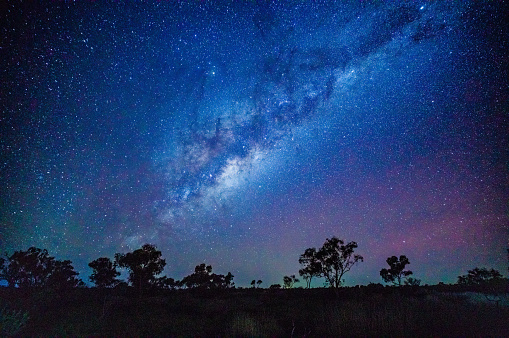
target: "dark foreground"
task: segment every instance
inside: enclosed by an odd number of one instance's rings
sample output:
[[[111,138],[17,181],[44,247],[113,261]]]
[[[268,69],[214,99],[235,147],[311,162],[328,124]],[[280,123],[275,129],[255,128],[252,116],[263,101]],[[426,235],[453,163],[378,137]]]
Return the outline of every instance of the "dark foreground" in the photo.
[[[14,334],[21,336],[238,336],[324,337],[329,336],[437,336],[505,336],[509,331],[509,307],[497,306],[495,302],[471,303],[465,297],[458,294],[423,287],[398,289],[364,287],[343,289],[336,293],[330,289],[302,289],[280,290],[254,289],[160,291],[149,294],[139,295],[130,289],[118,290],[79,289],[62,292],[0,288],[0,336]],[[28,314],[29,318],[23,323],[22,314]]]

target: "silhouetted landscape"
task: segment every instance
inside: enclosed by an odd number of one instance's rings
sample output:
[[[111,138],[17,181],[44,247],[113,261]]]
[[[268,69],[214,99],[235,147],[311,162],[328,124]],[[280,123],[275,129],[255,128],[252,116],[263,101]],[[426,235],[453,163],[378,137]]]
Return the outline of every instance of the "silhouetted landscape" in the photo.
[[[92,336],[96,335],[119,336],[277,336],[306,337],[383,335],[400,336],[424,336],[437,335],[460,336],[502,336],[509,331],[509,306],[508,302],[509,280],[493,269],[476,268],[459,277],[457,284],[420,285],[420,280],[410,277],[414,273],[406,268],[411,261],[405,256],[387,258],[388,268],[381,268],[380,276],[388,285],[377,283],[352,287],[343,287],[343,276],[355,265],[363,261],[363,257],[354,253],[356,242],[347,243],[334,236],[319,249],[309,248],[298,258],[302,268],[298,273],[306,281],[306,288],[294,287],[300,280],[294,275],[283,277],[283,285],[275,284],[262,289],[263,280],[253,280],[249,288],[236,288],[231,272],[225,275],[213,273],[211,266],[204,263],[197,265],[194,272],[179,281],[162,275],[166,261],[154,245],[146,244],[139,249],[124,254],[117,253],[113,261],[104,256],[89,263],[94,272],[88,278],[96,286],[88,287],[78,276],[69,260],[58,261],[45,250],[33,247],[25,251],[17,251],[0,259],[0,279],[9,285],[0,289],[0,335],[5,336]],[[328,288],[310,288],[312,277],[325,279]],[[117,268],[126,268],[130,274],[127,281],[116,279],[120,274]]]
[[[14,1],[1,1],[0,24],[0,337],[7,336],[182,336],[186,337],[509,336],[509,298],[506,251],[509,237],[509,1],[172,0],[168,1]]]

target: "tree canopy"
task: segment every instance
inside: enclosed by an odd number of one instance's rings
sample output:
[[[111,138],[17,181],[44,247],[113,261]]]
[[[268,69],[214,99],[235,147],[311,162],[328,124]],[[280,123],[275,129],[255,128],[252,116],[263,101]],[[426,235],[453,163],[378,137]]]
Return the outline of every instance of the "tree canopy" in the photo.
[[[324,277],[329,285],[334,288],[339,288],[342,284],[344,274],[349,271],[356,264],[363,261],[363,256],[353,253],[357,247],[357,243],[352,241],[346,244],[344,241],[335,236],[331,238],[327,238],[322,247],[318,250],[315,248],[308,248],[299,258],[299,263],[304,267],[299,270],[299,274],[306,280],[307,287],[309,288],[313,277]]]
[[[306,282],[306,287],[310,289],[311,282],[313,277],[321,277],[321,264],[317,256],[316,248],[308,248],[299,258],[299,263],[304,267],[299,270],[299,274]]]
[[[502,278],[500,272],[494,269],[489,270],[486,268],[477,268],[469,270],[467,275],[458,276],[458,284],[463,285],[480,285],[492,282]]]
[[[59,261],[50,256],[47,250],[34,247],[30,247],[27,251],[16,251],[11,255],[0,261],[0,280],[6,280],[9,286],[22,288],[31,287],[42,287],[65,288],[74,287],[83,285],[83,282],[77,278],[78,274],[74,269],[70,260]]]
[[[294,275],[290,275],[292,276],[284,276],[283,281],[283,286],[285,289],[289,289],[293,287],[294,285],[294,284],[299,282],[299,279]]]
[[[112,262],[109,258],[105,257],[101,257],[93,261],[88,264],[93,270],[93,272],[89,278],[96,286],[102,288],[115,286],[119,282],[116,278],[121,274],[116,269],[116,263]]]
[[[226,276],[219,274],[212,273],[212,266],[204,263],[196,266],[193,274],[187,276],[182,279],[181,284],[189,288],[221,289],[233,287],[233,276],[229,271]]]
[[[392,283],[395,285],[401,286],[404,279],[413,274],[413,272],[408,270],[404,270],[406,265],[410,264],[409,260],[405,255],[401,255],[398,260],[398,257],[394,256],[389,257],[386,261],[390,267],[389,269],[384,268],[380,271],[380,275],[386,283]]]
[[[166,263],[165,259],[161,259],[162,253],[153,244],[145,244],[140,249],[124,254],[119,253],[115,254],[115,261],[118,266],[123,268],[127,268],[129,272],[129,282],[139,290],[147,289],[157,285],[158,284],[157,277],[163,270]]]

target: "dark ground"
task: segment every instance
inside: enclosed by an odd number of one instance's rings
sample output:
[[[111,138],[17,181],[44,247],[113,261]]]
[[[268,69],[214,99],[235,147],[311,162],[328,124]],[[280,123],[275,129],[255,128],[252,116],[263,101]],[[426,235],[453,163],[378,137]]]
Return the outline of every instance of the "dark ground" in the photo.
[[[340,289],[337,293],[330,289],[300,289],[280,290],[254,289],[153,291],[140,295],[131,289],[100,290],[92,288],[77,289],[57,292],[53,291],[0,288],[0,326],[1,335],[16,334],[22,336],[233,336],[282,336],[286,337],[365,336],[505,336],[509,330],[509,307],[497,306],[495,302],[477,303],[470,302],[456,290],[450,291],[446,287],[407,287],[398,289],[378,286]],[[29,317],[25,324],[19,321],[26,312]]]

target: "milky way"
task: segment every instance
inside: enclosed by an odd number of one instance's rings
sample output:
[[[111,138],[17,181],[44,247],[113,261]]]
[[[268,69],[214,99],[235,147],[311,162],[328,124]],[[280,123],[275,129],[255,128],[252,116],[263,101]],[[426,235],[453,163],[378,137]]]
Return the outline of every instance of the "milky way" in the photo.
[[[365,261],[345,276],[347,285],[382,282],[379,273],[388,256],[405,254],[410,260],[410,268],[424,283],[455,282],[457,276],[476,266],[506,270],[509,228],[508,131],[508,7],[495,2],[316,2],[172,1],[153,3],[103,3],[9,4],[2,13],[1,72],[2,190],[0,244],[4,252],[40,246],[59,258],[71,259],[85,280],[90,272],[86,264],[96,258],[135,249],[146,243],[155,243],[169,262],[164,273],[178,279],[192,272],[195,265],[205,262],[220,273],[233,272],[238,285],[248,285],[252,279],[262,279],[264,284],[281,283],[283,276],[299,272],[298,257],[307,247],[319,247],[331,235],[357,242]]]

